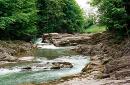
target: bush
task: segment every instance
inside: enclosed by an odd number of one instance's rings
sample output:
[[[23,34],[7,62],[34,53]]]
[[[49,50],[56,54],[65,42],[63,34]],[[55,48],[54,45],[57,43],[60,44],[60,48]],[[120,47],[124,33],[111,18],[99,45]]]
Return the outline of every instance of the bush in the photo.
[[[129,29],[130,25],[130,22],[129,24],[130,20],[130,11],[128,10],[130,6],[130,1],[128,0],[93,0],[92,4],[97,6],[99,10],[100,14],[100,23],[105,24],[110,32],[113,32],[119,35],[125,35],[129,33],[130,33],[130,27]]]
[[[105,31],[106,31],[106,26],[98,25],[99,24],[95,25],[97,24],[93,25],[83,31],[86,33],[101,33]]]
[[[87,29],[91,26],[95,24],[93,18],[91,17],[89,17],[85,19],[84,28],[85,29]]]
[[[1,38],[12,39],[24,39],[32,36],[36,31],[36,25],[35,27],[36,21],[36,13],[35,0],[0,0],[0,38],[3,39]]]

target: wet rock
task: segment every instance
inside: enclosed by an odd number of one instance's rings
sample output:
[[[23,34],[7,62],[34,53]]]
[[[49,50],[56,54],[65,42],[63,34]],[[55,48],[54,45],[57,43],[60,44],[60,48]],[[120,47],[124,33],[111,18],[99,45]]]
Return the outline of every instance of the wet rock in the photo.
[[[71,63],[67,62],[53,62],[52,65],[51,69],[57,69],[68,68],[72,68],[73,66]]]
[[[36,68],[47,69],[51,69],[49,68],[53,65],[49,62],[45,63],[39,64],[36,64],[32,65]]]
[[[58,66],[52,66],[51,69],[62,69]]]
[[[24,69],[29,70],[33,68],[30,67],[23,67],[25,68],[21,68]]]

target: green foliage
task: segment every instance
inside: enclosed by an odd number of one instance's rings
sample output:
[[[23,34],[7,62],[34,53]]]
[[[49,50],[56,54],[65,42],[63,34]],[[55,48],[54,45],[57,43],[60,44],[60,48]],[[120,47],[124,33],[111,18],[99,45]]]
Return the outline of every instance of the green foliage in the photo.
[[[84,24],[84,29],[87,29],[91,26],[95,24],[93,18],[94,17],[86,17]]]
[[[84,20],[83,12],[82,11],[79,6],[76,2],[75,0],[63,0],[66,5],[63,9],[64,11],[63,12],[65,15],[64,19],[65,21],[64,20],[65,24],[64,22],[62,26],[63,29],[67,29],[68,32],[79,32],[83,30]]]
[[[0,39],[23,39],[27,40],[30,38],[31,38],[37,34],[40,35],[43,33],[48,32],[70,32],[68,33],[75,32],[80,32],[83,28],[84,19],[82,11],[78,5],[75,0],[0,0]]]
[[[83,31],[86,33],[100,33],[106,31],[106,26],[98,25],[91,25],[91,26]]]
[[[36,11],[35,0],[0,0],[0,38],[4,37],[3,38],[17,39],[21,38],[19,39],[24,39],[29,37],[36,32],[36,25],[35,27],[36,21]]]
[[[40,34],[44,32],[55,32],[53,31],[59,28],[61,23],[61,19],[63,19],[63,13],[61,12],[62,10],[62,4],[63,6],[62,2],[61,2],[58,0],[38,0],[38,10],[39,8],[38,16],[39,14],[38,19],[38,24],[39,30],[38,31]]]
[[[130,15],[130,11],[128,10],[130,7],[130,1],[128,0],[93,0],[92,4],[97,6],[99,10],[100,14],[100,21],[101,23],[106,25],[107,26],[109,31],[113,32],[120,35],[124,35],[128,34],[130,30],[129,25],[130,27],[130,17],[129,19]]]
[[[39,24],[38,22],[39,30],[40,34],[46,32],[70,32],[68,33],[75,32],[80,32],[83,28],[84,19],[82,11],[78,5],[75,0],[38,0],[38,5],[39,13],[38,11],[39,18],[38,20]]]

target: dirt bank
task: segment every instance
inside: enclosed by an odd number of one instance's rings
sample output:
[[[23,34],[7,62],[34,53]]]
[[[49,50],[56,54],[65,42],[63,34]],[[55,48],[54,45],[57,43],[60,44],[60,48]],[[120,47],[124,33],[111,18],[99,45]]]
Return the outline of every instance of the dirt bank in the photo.
[[[61,80],[65,83],[61,83],[58,85],[78,85],[80,84],[73,83],[71,82],[84,81],[79,85],[84,85],[89,84],[86,82],[90,82],[95,81],[95,84],[93,83],[90,85],[125,85],[130,84],[130,62],[130,39],[126,38],[124,39],[118,38],[114,35],[109,33],[104,32],[106,33],[90,34],[78,34],[74,35],[68,34],[49,34],[49,38],[48,39],[43,36],[45,41],[53,43],[57,46],[62,46],[75,45],[77,46],[74,50],[85,55],[91,56],[91,60],[90,64],[86,66],[83,70],[83,73],[78,76],[79,77],[78,79],[74,78],[64,82],[64,80]],[[97,81],[99,82],[100,80],[100,83],[97,83]],[[101,81],[105,81],[104,83]],[[52,85],[54,84],[50,84],[48,85]],[[113,81],[114,79],[114,83]],[[57,85],[57,83],[55,84]],[[56,36],[53,36],[54,35]],[[89,80],[91,81],[88,81]],[[85,82],[87,83],[84,83]]]

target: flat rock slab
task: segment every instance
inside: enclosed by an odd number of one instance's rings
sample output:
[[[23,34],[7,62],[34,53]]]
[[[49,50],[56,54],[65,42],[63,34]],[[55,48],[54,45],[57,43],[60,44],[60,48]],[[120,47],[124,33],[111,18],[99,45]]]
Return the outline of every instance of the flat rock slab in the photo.
[[[83,43],[88,42],[90,41],[86,41],[90,39],[90,35],[88,34],[68,34],[64,33],[62,34],[58,33],[60,34],[56,33],[46,33],[48,34],[43,34],[43,38],[42,36],[43,40],[43,42],[50,43],[52,43],[57,46],[74,46],[80,44],[78,43]]]

